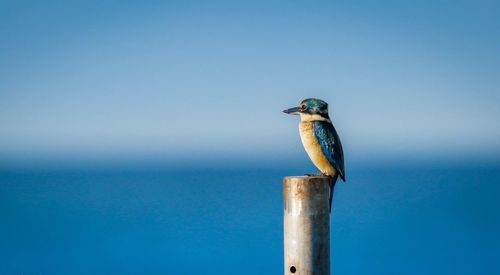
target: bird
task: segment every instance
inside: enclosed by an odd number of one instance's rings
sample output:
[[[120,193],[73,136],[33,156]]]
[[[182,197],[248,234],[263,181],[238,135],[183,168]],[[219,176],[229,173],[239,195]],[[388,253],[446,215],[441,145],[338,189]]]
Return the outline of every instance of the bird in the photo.
[[[338,134],[328,114],[328,104],[323,100],[315,98],[304,99],[297,107],[290,108],[283,111],[284,113],[292,115],[300,115],[299,132],[302,143],[305,150],[311,160],[321,173],[321,175],[326,176],[330,178],[330,186],[329,209],[331,212],[334,185],[339,178],[344,182],[346,181],[344,163],[344,156],[341,142]]]

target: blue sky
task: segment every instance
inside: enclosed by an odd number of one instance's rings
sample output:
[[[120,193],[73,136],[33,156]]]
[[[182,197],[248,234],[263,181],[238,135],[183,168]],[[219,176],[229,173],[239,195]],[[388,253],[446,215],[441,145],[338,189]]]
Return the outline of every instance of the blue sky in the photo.
[[[333,120],[341,136],[347,154],[354,157],[389,157],[397,155],[500,155],[500,141],[500,5],[494,1],[338,1],[299,2],[211,1],[200,2],[83,1],[1,1],[0,9],[0,157],[7,160],[22,157],[126,157],[147,156],[171,158],[278,156],[303,154],[297,131],[297,117],[286,117],[280,110],[298,104],[304,97],[319,97],[329,102]]]

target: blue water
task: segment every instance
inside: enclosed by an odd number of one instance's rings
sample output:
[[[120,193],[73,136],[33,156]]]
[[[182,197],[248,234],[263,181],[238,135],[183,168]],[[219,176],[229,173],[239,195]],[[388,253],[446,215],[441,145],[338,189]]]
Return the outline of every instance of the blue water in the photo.
[[[189,168],[181,170],[159,166],[154,168],[122,169],[67,168],[61,169],[4,169],[0,171],[0,274],[281,274],[283,262],[282,233],[282,176],[298,174],[303,170],[280,167]],[[348,184],[338,184],[335,191],[332,225],[332,274],[492,274],[500,272],[500,166],[444,166],[429,168],[422,166],[388,166],[376,168],[367,165],[348,170]]]

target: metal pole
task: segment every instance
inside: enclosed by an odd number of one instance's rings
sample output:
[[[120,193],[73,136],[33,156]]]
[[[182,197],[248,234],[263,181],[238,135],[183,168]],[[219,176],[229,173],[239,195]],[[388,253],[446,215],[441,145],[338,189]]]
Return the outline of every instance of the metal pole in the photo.
[[[284,274],[313,274],[330,275],[330,224],[329,201],[330,188],[329,185],[330,179],[322,176],[308,176],[304,177],[285,177],[283,181],[284,205]]]

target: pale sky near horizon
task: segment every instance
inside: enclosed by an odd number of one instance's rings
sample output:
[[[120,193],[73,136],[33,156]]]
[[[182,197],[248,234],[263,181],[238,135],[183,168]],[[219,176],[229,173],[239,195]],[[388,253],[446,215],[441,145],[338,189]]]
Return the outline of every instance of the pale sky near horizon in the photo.
[[[297,130],[298,118],[285,116],[280,110],[297,105],[303,98],[317,97],[329,102],[333,120],[341,136],[346,151],[354,155],[434,154],[500,154],[500,4],[495,1],[372,1],[260,2],[249,1],[245,4],[226,1],[204,2],[82,1],[2,2],[0,9],[0,158],[9,159],[21,155],[156,155],[175,156],[181,153],[235,155],[302,153]]]

